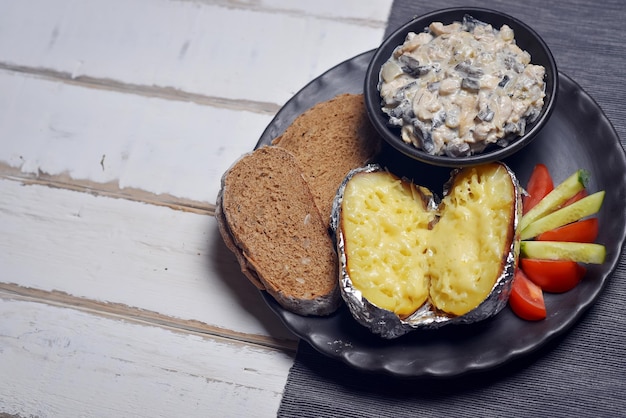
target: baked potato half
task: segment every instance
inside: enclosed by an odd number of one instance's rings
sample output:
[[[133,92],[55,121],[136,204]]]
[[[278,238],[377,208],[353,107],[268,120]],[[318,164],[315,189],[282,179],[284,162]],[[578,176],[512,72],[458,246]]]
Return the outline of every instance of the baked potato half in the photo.
[[[340,263],[340,287],[343,297],[355,318],[374,332],[386,338],[393,338],[417,328],[436,327],[452,323],[470,323],[485,319],[496,314],[506,305],[519,249],[518,223],[521,217],[521,189],[513,172],[504,163],[492,163],[454,170],[444,189],[441,201],[431,191],[373,165],[351,171],[339,189],[334,204],[331,226],[335,234]]]

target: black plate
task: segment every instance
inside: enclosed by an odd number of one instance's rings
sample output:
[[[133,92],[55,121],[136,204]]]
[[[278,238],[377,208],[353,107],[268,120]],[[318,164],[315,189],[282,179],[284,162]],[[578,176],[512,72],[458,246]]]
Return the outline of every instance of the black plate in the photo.
[[[355,322],[345,306],[329,317],[303,317],[284,310],[263,291],[266,302],[292,332],[308,342],[319,352],[341,360],[358,369],[405,377],[447,377],[493,368],[537,349],[556,336],[571,328],[597,298],[617,264],[626,235],[624,212],[626,200],[626,157],[616,132],[597,104],[570,77],[560,74],[558,104],[548,124],[533,143],[505,161],[514,171],[522,184],[526,183],[535,164],[546,163],[557,184],[579,168],[585,168],[591,172],[590,191],[608,190],[600,215],[600,229],[597,241],[607,246],[607,258],[604,264],[589,266],[586,278],[574,289],[562,295],[545,294],[548,317],[541,322],[527,322],[519,319],[507,308],[492,319],[475,324],[444,327],[438,330],[419,330],[394,340],[383,340]],[[374,52],[370,51],[343,62],[310,83],[299,92],[281,109],[262,135],[257,146],[268,144],[277,136],[300,114],[317,103],[331,98],[340,93],[362,93],[365,70]],[[392,170],[436,191],[440,191],[450,169],[430,166],[414,161],[390,148],[384,151],[380,162]]]

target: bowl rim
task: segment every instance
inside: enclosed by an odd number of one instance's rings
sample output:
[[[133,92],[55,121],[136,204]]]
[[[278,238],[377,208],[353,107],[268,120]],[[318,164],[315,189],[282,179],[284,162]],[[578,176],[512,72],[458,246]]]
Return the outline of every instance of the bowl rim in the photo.
[[[497,10],[479,7],[452,7],[432,11],[427,13],[415,16],[391,32],[381,43],[374,53],[366,71],[364,86],[364,95],[367,112],[370,120],[376,129],[386,142],[400,152],[415,160],[432,165],[450,167],[459,167],[475,165],[501,160],[520,150],[533,141],[549,119],[556,105],[557,100],[559,79],[556,61],[550,49],[544,39],[531,27],[519,19],[508,14]],[[547,59],[546,74],[546,100],[539,116],[525,132],[523,136],[516,137],[508,146],[500,147],[490,146],[487,151],[464,157],[452,157],[444,155],[431,155],[417,148],[412,144],[407,144],[387,125],[388,117],[381,110],[378,87],[381,65],[388,60],[390,53],[402,42],[410,30],[415,31],[418,22],[425,23],[424,28],[434,21],[441,21],[443,16],[453,14],[474,14],[490,15],[510,21],[515,26],[521,28],[529,34]],[[477,19],[490,23],[482,17]],[[396,38],[402,38],[399,44]]]

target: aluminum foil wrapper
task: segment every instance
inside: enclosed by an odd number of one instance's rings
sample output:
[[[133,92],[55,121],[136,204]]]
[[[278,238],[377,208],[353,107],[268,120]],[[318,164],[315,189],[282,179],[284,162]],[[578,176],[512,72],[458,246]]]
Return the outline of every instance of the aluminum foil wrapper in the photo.
[[[510,294],[519,252],[519,224],[522,214],[521,187],[516,177],[509,167],[502,163],[507,170],[514,184],[516,199],[513,224],[514,228],[514,236],[503,262],[503,268],[490,293],[478,306],[466,314],[459,316],[449,314],[438,309],[429,301],[425,303],[416,311],[408,317],[401,318],[391,311],[380,308],[369,302],[353,284],[347,270],[347,263],[344,237],[340,227],[341,209],[344,191],[347,184],[354,175],[361,172],[371,172],[384,170],[380,165],[371,164],[364,167],[353,170],[348,174],[340,186],[333,203],[330,226],[333,232],[339,260],[339,268],[340,292],[352,315],[360,324],[368,328],[375,334],[387,339],[396,338],[417,329],[434,329],[453,324],[471,324],[487,319],[497,314],[506,306]],[[430,192],[423,194],[424,198],[430,196],[426,206],[430,209],[436,210],[439,203],[438,197]],[[451,174],[450,180],[444,186],[444,195],[448,193],[454,177],[459,170],[455,169]]]

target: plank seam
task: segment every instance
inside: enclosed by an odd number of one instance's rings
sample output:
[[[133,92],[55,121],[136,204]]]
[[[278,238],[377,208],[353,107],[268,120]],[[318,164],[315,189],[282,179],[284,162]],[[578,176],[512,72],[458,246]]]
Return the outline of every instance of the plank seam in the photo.
[[[40,171],[36,174],[22,173],[19,169],[0,162],[0,179],[19,182],[26,186],[36,185],[90,194],[96,196],[122,199],[159,206],[167,207],[175,210],[211,216],[215,216],[215,204],[181,198],[168,194],[156,194],[136,188],[120,188],[117,182],[99,183],[90,181],[73,179],[68,175],[51,175]]]
[[[75,296],[56,290],[49,291],[28,287],[21,286],[13,283],[0,283],[0,299],[26,301],[71,309],[100,316],[139,324],[159,327],[175,332],[194,335],[204,338],[210,338],[245,344],[249,344],[272,349],[294,353],[297,348],[297,340],[286,340],[259,335],[248,334],[213,326],[197,320],[182,319],[169,316],[153,311],[112,302],[103,302]]]
[[[291,9],[276,7],[271,7],[266,4],[262,4],[257,2],[245,2],[234,0],[176,0],[174,1],[196,4],[202,4],[216,6],[236,10],[247,10],[255,12],[279,14],[301,18],[314,18],[314,19],[331,21],[372,28],[385,28],[388,20],[388,15],[381,16],[381,19],[358,18],[352,17],[346,17],[307,12]]]
[[[4,62],[0,62],[0,70],[5,72],[22,74],[37,78],[85,88],[113,91],[124,94],[131,94],[151,98],[158,98],[172,101],[189,102],[204,106],[243,111],[268,115],[275,115],[282,106],[274,103],[239,99],[234,99],[198,94],[167,86],[150,86],[123,82],[107,78],[100,78],[83,75],[75,75],[68,72],[55,70],[47,68],[36,68]]]

